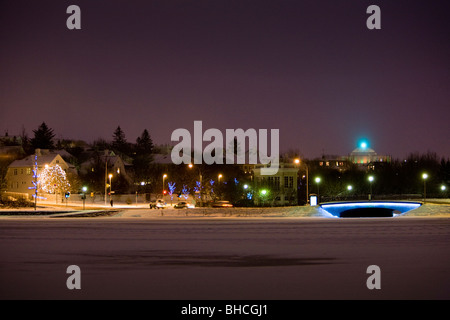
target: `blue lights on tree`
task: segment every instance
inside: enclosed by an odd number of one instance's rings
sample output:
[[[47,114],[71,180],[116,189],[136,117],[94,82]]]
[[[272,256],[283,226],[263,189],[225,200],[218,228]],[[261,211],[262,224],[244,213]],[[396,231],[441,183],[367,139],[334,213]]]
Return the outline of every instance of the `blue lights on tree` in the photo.
[[[201,183],[200,181],[196,181],[196,186],[194,188],[194,192],[197,193],[198,193],[198,198],[201,199],[201,190],[202,188]]]
[[[169,182],[168,184],[169,190],[169,194],[171,198],[172,201],[173,198],[173,194],[176,188],[175,185],[177,183],[173,182]]]
[[[185,199],[186,201],[188,198],[190,189],[189,191],[189,188],[186,186],[188,185],[183,185],[182,192],[183,196]]]

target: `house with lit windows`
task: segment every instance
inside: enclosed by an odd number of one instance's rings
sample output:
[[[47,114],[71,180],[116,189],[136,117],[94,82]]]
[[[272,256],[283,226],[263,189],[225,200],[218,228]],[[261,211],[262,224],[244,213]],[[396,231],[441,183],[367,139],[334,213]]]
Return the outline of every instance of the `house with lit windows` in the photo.
[[[57,165],[61,167],[66,173],[71,170],[75,170],[73,166],[65,161],[60,154],[52,152],[46,149],[36,149],[35,154],[26,157],[22,159],[13,161],[8,167],[6,175],[6,192],[14,196],[28,196],[30,199],[34,193],[33,184],[33,170],[37,162],[38,174],[47,166],[51,167]],[[38,159],[34,159],[36,155]]]

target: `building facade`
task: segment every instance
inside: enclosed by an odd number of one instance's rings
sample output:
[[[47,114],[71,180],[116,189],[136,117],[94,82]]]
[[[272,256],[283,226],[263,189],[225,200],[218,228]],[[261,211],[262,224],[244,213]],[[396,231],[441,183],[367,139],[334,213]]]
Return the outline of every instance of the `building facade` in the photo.
[[[258,163],[251,169],[253,173],[253,192],[255,205],[268,205],[273,206],[296,205],[298,204],[298,176],[299,168],[293,163],[284,163],[282,162],[276,175],[262,175],[260,170],[266,166]]]

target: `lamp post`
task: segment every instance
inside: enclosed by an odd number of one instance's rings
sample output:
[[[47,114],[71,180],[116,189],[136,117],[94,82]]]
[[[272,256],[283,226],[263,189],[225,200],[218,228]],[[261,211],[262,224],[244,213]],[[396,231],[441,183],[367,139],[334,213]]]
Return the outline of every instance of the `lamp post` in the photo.
[[[111,180],[113,175],[111,174],[108,175],[109,179],[110,193],[110,204],[112,200],[112,187]]]
[[[199,177],[199,184],[200,182],[199,190],[200,200],[201,204],[203,204],[202,189],[202,174],[200,168],[196,168],[198,169]],[[191,162],[188,166],[191,170],[194,166]]]
[[[369,201],[372,200],[372,182],[374,181],[374,177],[373,176],[369,176],[368,179],[370,187]]]
[[[310,203],[309,202],[309,169],[308,165],[305,163],[304,163],[306,170],[306,204]],[[296,158],[295,160],[294,158],[294,162],[296,165],[300,165],[301,162],[300,159]]]
[[[422,176],[422,178],[424,182],[424,190],[423,195],[424,193],[424,198],[423,202],[425,203],[426,199],[426,181],[428,177],[428,174],[427,173],[423,173]]]
[[[260,197],[262,200],[262,206],[264,206],[266,196],[268,193],[269,192],[265,189],[262,189],[260,192]]]
[[[318,202],[319,204],[320,202],[320,192],[319,185],[321,181],[321,178],[320,177],[316,177],[315,180],[315,181],[317,184],[317,190],[318,196],[317,194]]]
[[[85,204],[86,194],[87,188],[88,187],[84,186],[82,188],[83,193],[82,197],[83,201],[83,210],[85,210]]]
[[[163,174],[162,185],[162,197],[164,197],[164,184],[166,177],[167,179],[167,174]]]

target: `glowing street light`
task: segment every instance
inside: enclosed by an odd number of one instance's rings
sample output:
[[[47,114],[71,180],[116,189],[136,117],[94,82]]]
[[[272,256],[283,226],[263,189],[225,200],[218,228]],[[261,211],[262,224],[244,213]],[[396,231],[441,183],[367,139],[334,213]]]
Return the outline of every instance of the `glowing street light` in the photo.
[[[167,174],[163,174],[162,181],[162,194],[164,197],[164,188],[165,190],[164,185],[165,179],[167,178]]]
[[[315,181],[317,185],[317,195],[318,203],[320,203],[320,190],[319,185],[321,181],[321,178],[320,177],[316,177],[315,180]]]
[[[268,190],[264,189],[263,189],[261,190],[260,191],[261,197],[263,206],[264,206],[265,198],[266,200],[266,195],[268,195]]]
[[[200,201],[203,205],[203,201],[202,186],[202,173],[199,167],[197,167],[199,175],[199,183],[200,185],[198,186],[199,190]],[[191,170],[194,166],[191,162],[188,166]]]
[[[220,181],[223,176],[224,175],[220,174],[218,176],[218,183],[220,183]]]
[[[352,185],[348,185],[347,188],[348,191],[351,191],[353,189]]]
[[[85,203],[87,188],[88,187],[84,186],[82,187],[83,195],[82,193],[83,205],[83,210],[85,210]]]
[[[426,181],[428,177],[428,174],[427,173],[423,173],[422,176],[422,178],[424,182],[424,204],[426,200]]]
[[[306,170],[306,203],[309,203],[309,168],[307,164],[305,163],[304,163]],[[297,165],[300,165],[301,162],[299,158],[295,158],[297,159],[294,159],[294,163]]]
[[[108,175],[109,179],[110,193],[110,202],[112,206],[112,187],[111,180],[113,176],[114,175],[110,174]]]
[[[373,176],[369,176],[368,179],[370,185],[370,189],[369,200],[372,200],[372,184],[374,180],[374,177]]]
[[[445,191],[446,190],[446,186],[445,185],[441,185],[440,189],[442,190],[440,191]]]

